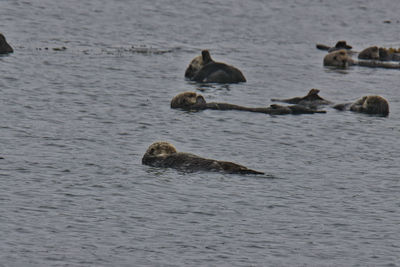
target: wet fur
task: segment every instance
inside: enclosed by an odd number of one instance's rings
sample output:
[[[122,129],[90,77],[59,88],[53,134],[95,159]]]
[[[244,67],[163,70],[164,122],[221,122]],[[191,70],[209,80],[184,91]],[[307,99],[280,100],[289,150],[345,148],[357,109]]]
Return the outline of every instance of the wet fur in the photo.
[[[13,52],[13,48],[8,44],[4,35],[0,33],[0,54],[4,54],[11,53]]]
[[[225,64],[226,63],[216,62],[212,59],[208,50],[203,50],[201,56],[198,56],[193,59],[187,68],[185,72],[185,77],[193,81],[204,83],[231,83],[246,82],[245,78],[241,71],[233,66]]]
[[[299,105],[314,109],[322,105],[326,105],[331,104],[333,103],[329,101],[324,99],[318,95],[320,91],[319,89],[311,89],[306,96],[302,97],[297,97],[286,99],[271,99],[271,101],[282,102],[286,103]]]
[[[334,108],[338,110],[349,110],[355,112],[368,114],[382,116],[388,116],[389,114],[389,105],[388,101],[384,98],[380,96],[376,95],[373,95],[369,96],[365,96],[359,99],[352,103],[348,103],[340,104],[335,105]]]
[[[325,111],[317,110],[309,108],[305,106],[299,105],[285,106],[273,104],[268,107],[248,107],[242,106],[226,103],[215,102],[207,103],[202,95],[193,92],[184,92],[174,97],[171,101],[171,108],[180,108],[186,110],[203,110],[207,109],[220,110],[236,110],[269,114],[273,115],[300,114],[326,113]]]
[[[167,142],[154,142],[147,150],[142,159],[142,164],[155,167],[172,168],[187,172],[207,171],[216,172],[221,172],[241,174],[265,174],[262,172],[251,170],[244,166],[231,162],[214,160],[212,159],[203,158],[193,154],[181,152],[177,152],[174,146]]]

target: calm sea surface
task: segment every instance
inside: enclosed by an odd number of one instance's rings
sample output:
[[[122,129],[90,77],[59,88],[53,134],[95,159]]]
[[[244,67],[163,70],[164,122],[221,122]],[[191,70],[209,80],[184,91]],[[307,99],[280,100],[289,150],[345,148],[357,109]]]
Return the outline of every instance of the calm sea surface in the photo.
[[[226,1],[82,0],[57,1],[49,0],[1,0],[0,29],[16,52],[0,59],[0,266],[400,266],[400,70],[353,68],[346,70],[327,69],[321,65],[325,52],[315,49],[315,43],[335,44],[337,40],[347,40],[357,51],[369,46],[400,47],[400,2],[396,0],[378,1],[369,0],[339,1],[317,0]],[[273,116],[234,111],[187,112],[169,109],[171,97],[185,91],[196,91],[209,100],[252,106],[268,106],[271,98],[285,98],[304,95],[312,88],[319,88],[323,97],[337,103],[352,101],[364,95],[379,93],[390,101],[390,116],[386,118],[336,111],[327,106],[325,114],[294,116]],[[170,141],[180,150],[216,159],[233,161],[264,172],[264,176],[245,176],[216,173],[184,173],[141,165],[141,158],[148,146],[158,140]],[[203,49],[209,49],[215,60],[234,65],[242,70],[249,82],[243,84],[206,86],[184,81],[185,66]],[[64,46],[66,51],[53,51]]]

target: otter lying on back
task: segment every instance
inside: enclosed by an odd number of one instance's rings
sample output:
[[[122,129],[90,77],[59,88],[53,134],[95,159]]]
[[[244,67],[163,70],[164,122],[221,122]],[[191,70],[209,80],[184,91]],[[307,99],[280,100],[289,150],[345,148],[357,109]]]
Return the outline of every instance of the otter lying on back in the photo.
[[[167,142],[155,142],[148,148],[142,159],[142,164],[157,167],[172,168],[188,172],[204,171],[219,172],[242,174],[265,174],[262,172],[251,170],[246,167],[232,162],[220,161],[211,159],[203,158],[193,154],[181,152],[177,152],[176,148],[171,144]]]
[[[329,101],[324,99],[318,95],[320,91],[319,89],[311,89],[306,96],[302,97],[297,97],[286,99],[271,99],[271,101],[284,102],[284,103],[295,104],[308,107],[314,109],[316,109],[318,106],[331,104],[333,103]]]
[[[375,67],[385,68],[396,69],[400,69],[400,64],[384,62],[376,60],[353,60],[346,50],[342,49],[327,54],[324,58],[323,62],[324,66],[328,66],[341,67],[345,68],[352,65],[356,65],[360,66],[377,68]],[[371,57],[377,57],[372,55],[376,50],[372,49],[367,52],[363,53],[363,58],[367,53],[371,53]]]
[[[203,110],[207,109],[220,110],[238,110],[245,111],[262,113],[274,115],[297,114],[304,114],[323,113],[327,113],[324,111],[312,109],[307,107],[299,105],[283,106],[274,104],[267,107],[263,107],[257,108],[247,107],[226,103],[219,103],[215,102],[207,103],[202,95],[197,94],[194,92],[184,92],[174,97],[171,101],[171,108],[180,108],[186,110]]]
[[[13,51],[12,47],[7,43],[6,39],[3,34],[0,33],[0,54],[3,54],[12,53]]]
[[[365,96],[352,103],[348,103],[340,104],[335,105],[334,108],[340,110],[349,110],[355,112],[363,113],[382,116],[388,116],[389,112],[389,105],[388,101],[384,98],[380,96],[376,95],[372,95],[370,96]]]
[[[208,50],[203,50],[201,56],[198,56],[193,59],[187,68],[185,72],[185,77],[193,81],[204,83],[230,83],[247,82],[244,76],[240,70],[230,65],[224,64],[226,63],[216,62],[212,59]]]

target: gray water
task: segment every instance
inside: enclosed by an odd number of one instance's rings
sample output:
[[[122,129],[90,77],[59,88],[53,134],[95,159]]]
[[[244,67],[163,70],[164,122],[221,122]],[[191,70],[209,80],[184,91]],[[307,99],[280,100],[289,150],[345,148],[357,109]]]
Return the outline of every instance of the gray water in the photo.
[[[0,30],[15,49],[15,54],[0,57],[0,179],[0,266],[400,266],[400,153],[400,117],[399,70],[358,68],[343,70],[323,68],[322,61],[325,52],[315,49],[316,42],[332,45],[338,40],[347,40],[357,51],[372,45],[399,48],[400,2],[396,0],[378,1],[279,0],[263,1],[184,1],[124,0],[64,1],[42,0],[30,1],[2,0],[0,10]],[[250,106],[267,106],[272,98],[285,98],[304,95],[312,88],[319,88],[323,97],[337,103],[352,101],[364,95],[379,94],[390,101],[390,116],[386,118],[336,111],[328,107],[326,114],[291,116],[273,116],[235,111],[214,111],[188,112],[169,109],[171,97],[183,91],[197,91],[209,101],[218,101]],[[263,176],[245,176],[216,173],[184,173],[141,165],[141,157],[150,144],[158,140],[170,141],[180,150],[211,158],[236,162],[267,173]],[[234,65],[242,70],[249,82],[235,85],[199,85],[183,79],[186,66],[203,49],[209,49],[215,60]],[[66,51],[53,51],[65,45]]]

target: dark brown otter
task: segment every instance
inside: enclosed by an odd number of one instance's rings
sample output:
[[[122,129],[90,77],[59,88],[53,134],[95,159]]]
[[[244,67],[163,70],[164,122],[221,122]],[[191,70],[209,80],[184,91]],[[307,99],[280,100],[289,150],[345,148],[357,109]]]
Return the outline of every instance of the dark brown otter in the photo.
[[[346,41],[342,40],[340,41],[338,41],[334,47],[332,47],[322,44],[316,44],[316,48],[322,50],[327,50],[325,51],[331,52],[342,49],[346,49],[348,50],[352,49],[352,46],[348,45]]]
[[[225,64],[226,63],[216,62],[212,59],[208,50],[203,50],[201,57],[199,56],[193,59],[187,68],[185,72],[185,77],[193,81],[204,83],[233,83],[246,82],[245,78],[241,71],[233,66]]]
[[[306,96],[301,97],[297,97],[286,99],[271,99],[271,101],[283,102],[286,103],[299,105],[308,107],[314,109],[315,109],[319,106],[332,104],[333,103],[329,101],[324,99],[318,95],[320,91],[319,89],[311,89]]]
[[[199,95],[194,92],[184,92],[174,97],[171,101],[171,108],[175,109],[180,108],[186,110],[203,110],[207,109],[220,110],[236,110],[254,112],[263,113],[272,115],[276,115],[295,114],[293,115],[302,114],[325,113],[325,111],[313,109],[300,105],[283,106],[275,104],[273,104],[268,107],[255,107],[257,108],[241,106],[227,103],[223,103],[215,102],[207,103],[202,95]]]
[[[4,54],[11,53],[13,52],[13,48],[8,44],[4,35],[0,33],[0,54]]]
[[[235,174],[265,174],[262,172],[256,171],[235,163],[204,158],[193,154],[181,152],[177,152],[176,148],[171,144],[167,142],[155,142],[148,148],[142,159],[142,164],[155,167],[172,168],[182,171],[189,172],[205,171],[230,173]]]
[[[389,105],[388,101],[384,98],[380,96],[376,95],[372,95],[370,96],[365,96],[352,103],[348,103],[340,104],[335,105],[334,108],[338,110],[350,110],[350,111],[362,113],[376,115],[381,116],[385,116],[385,117],[389,115]]]

